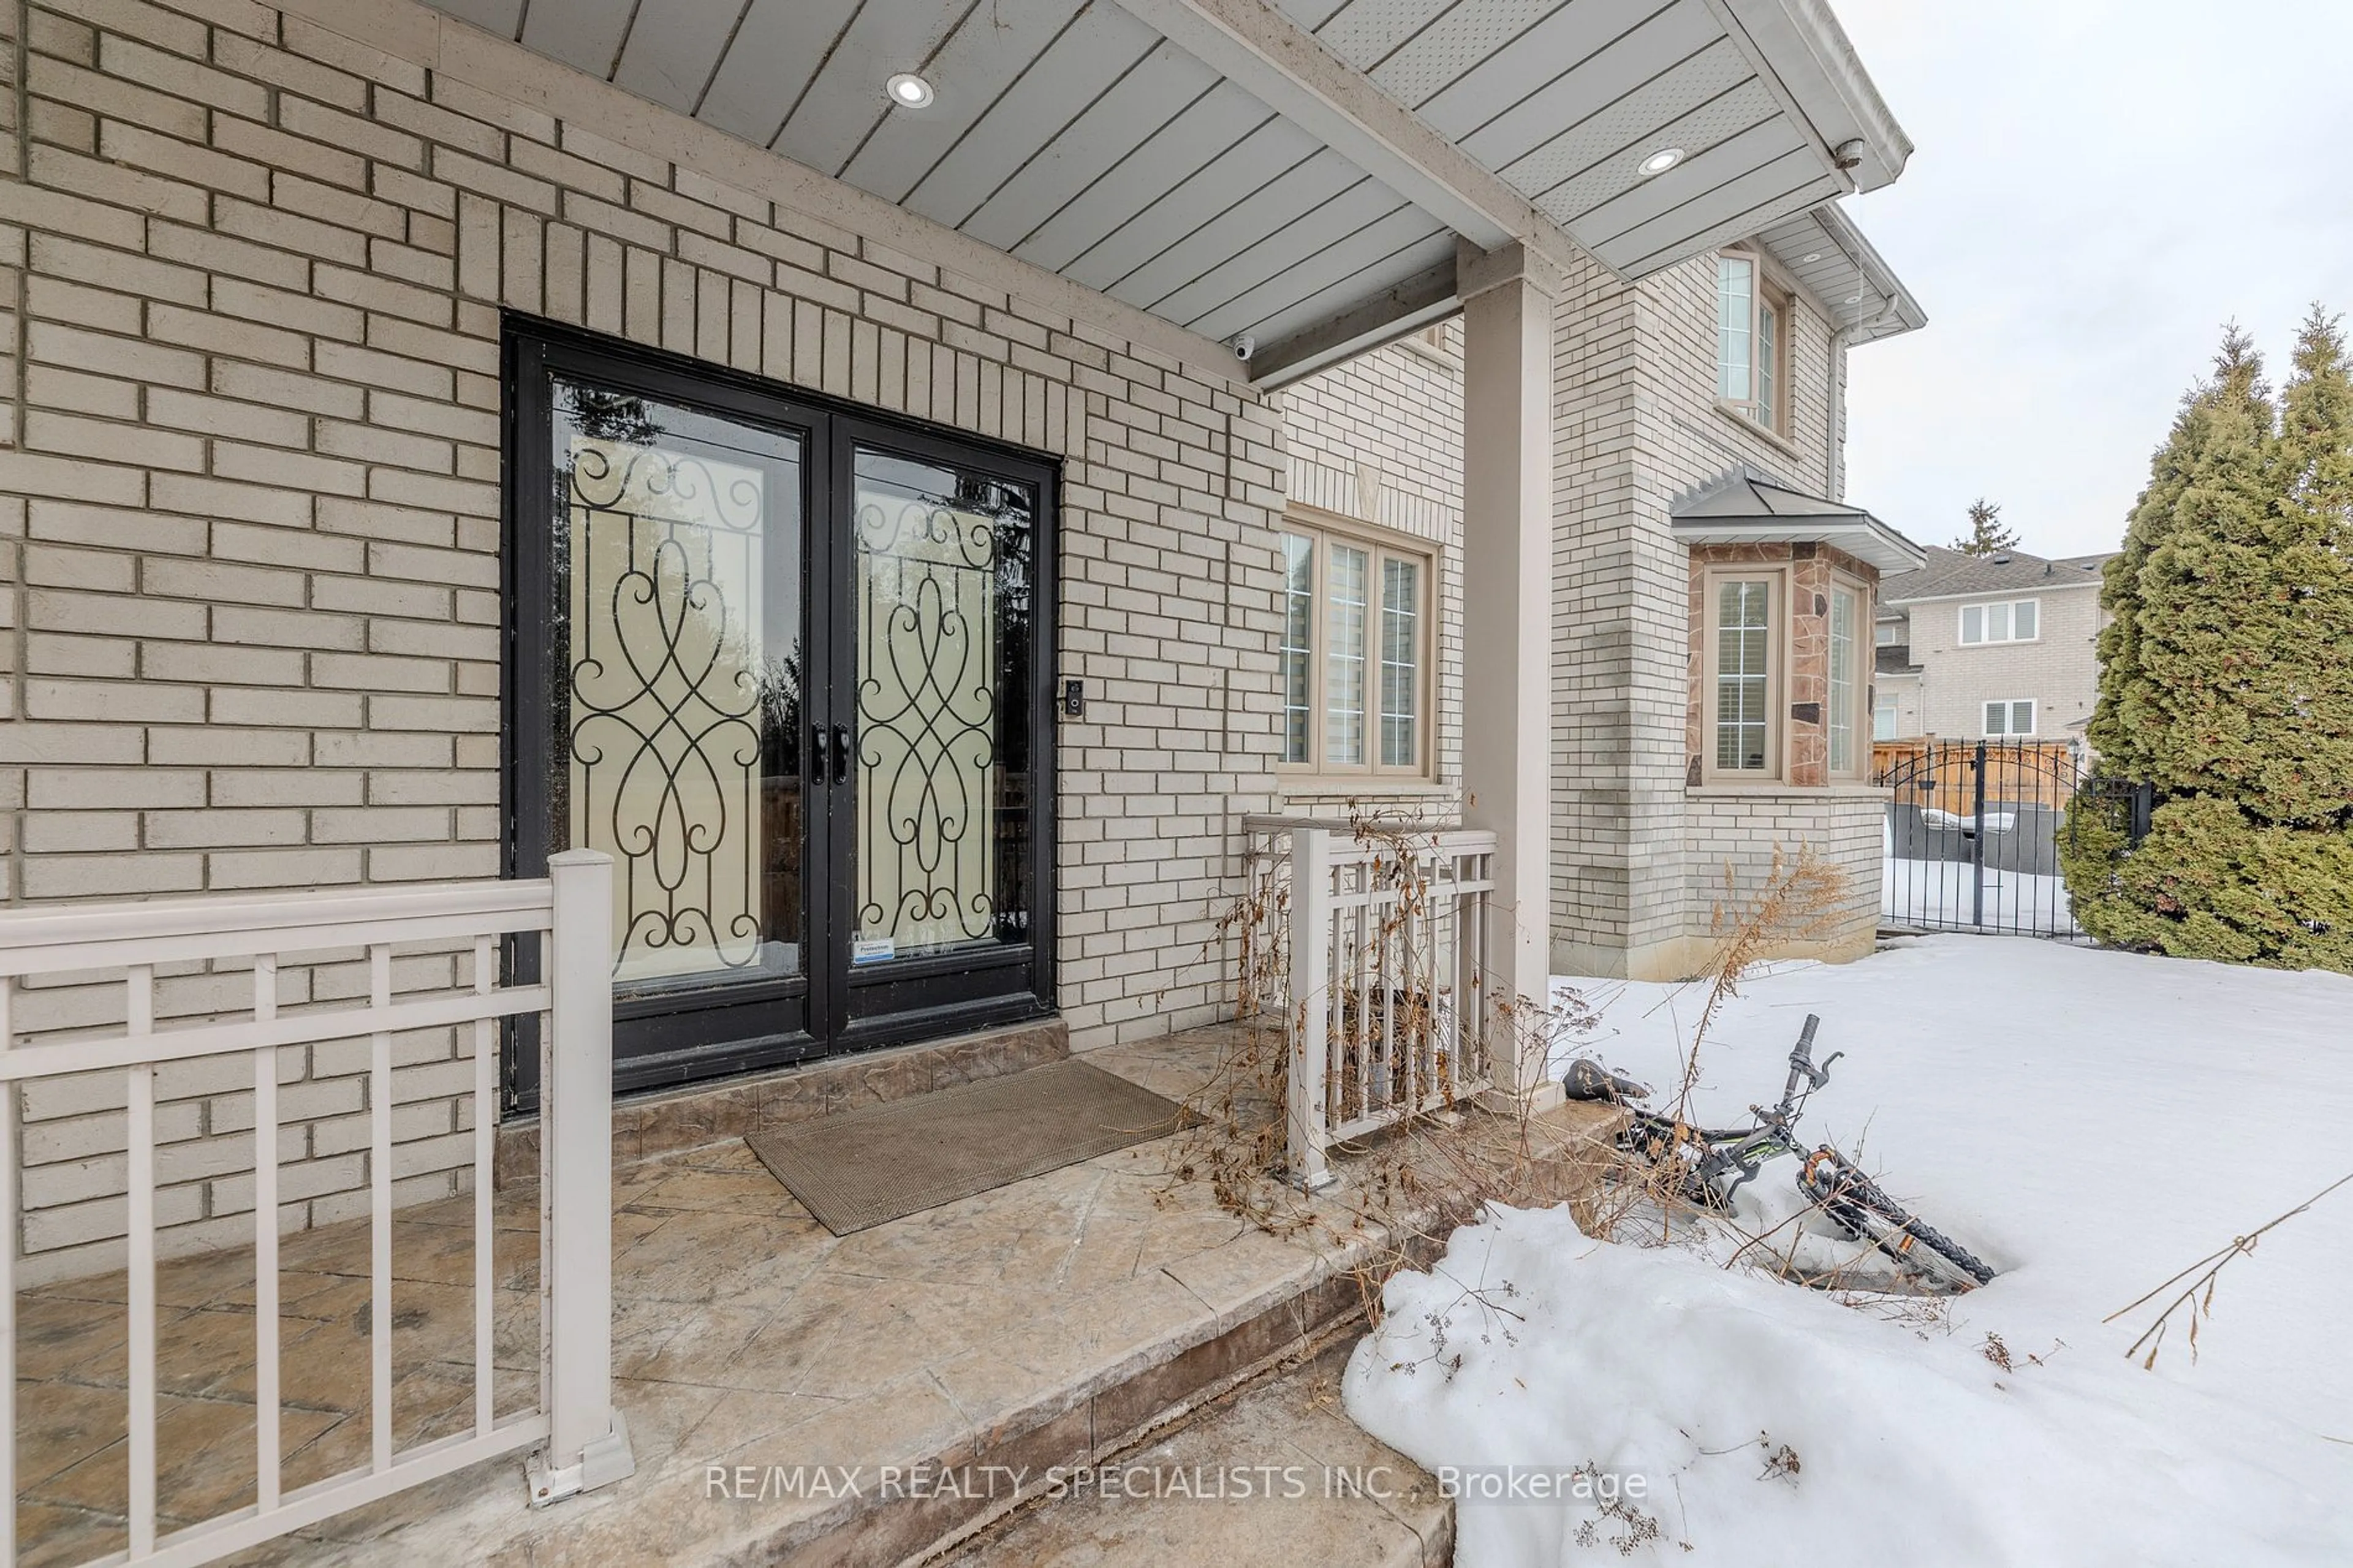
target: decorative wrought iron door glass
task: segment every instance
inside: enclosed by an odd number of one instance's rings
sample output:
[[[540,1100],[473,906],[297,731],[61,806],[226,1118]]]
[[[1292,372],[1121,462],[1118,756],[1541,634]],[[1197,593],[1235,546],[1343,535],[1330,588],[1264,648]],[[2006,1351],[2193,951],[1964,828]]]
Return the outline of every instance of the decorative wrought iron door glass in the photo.
[[[800,718],[800,491],[797,442],[629,395],[558,383],[555,447],[564,655],[556,710],[559,815],[567,845],[602,849],[615,857],[615,980],[625,992],[794,974],[802,969]]]
[[[861,447],[855,456],[856,816],[854,959],[872,963],[976,944],[1026,941],[1029,922],[1029,711],[1032,541],[1036,500],[1024,487]]]

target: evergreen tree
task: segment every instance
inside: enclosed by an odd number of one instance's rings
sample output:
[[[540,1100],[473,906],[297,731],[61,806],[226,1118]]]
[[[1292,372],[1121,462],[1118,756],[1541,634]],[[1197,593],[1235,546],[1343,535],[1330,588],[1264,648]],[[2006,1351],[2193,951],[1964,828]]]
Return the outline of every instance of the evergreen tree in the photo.
[[[2093,795],[2078,798],[2064,862],[2079,921],[2103,941],[2189,955],[2353,971],[2353,661],[2344,650],[2353,633],[2353,379],[2337,324],[2316,310],[2303,324],[2291,380],[2275,405],[2246,334],[2230,328],[2211,376],[2187,398],[2132,516],[2123,552],[2105,570],[2102,603],[2114,618],[2100,635],[2100,694],[2088,731],[2105,776],[2154,784],[2158,800],[2147,840],[2128,849]]]
[[[2017,547],[2018,536],[2000,521],[2000,506],[1979,496],[1968,509],[1969,533],[1953,542],[1950,548],[1973,556],[1987,557]]]
[[[2167,442],[2153,455],[2151,479],[2131,512],[2122,549],[2104,568],[2102,607],[2110,616],[2096,643],[2101,668],[2096,705],[2086,730],[2089,742],[2117,777],[2150,781],[2154,764],[2141,742],[2146,683],[2140,651],[2141,580],[2152,553],[2171,531],[2178,509],[2209,448],[2242,428],[2242,419],[2267,427],[2272,417],[2261,360],[2249,336],[2232,323],[2228,326],[2211,376],[2186,395]]]

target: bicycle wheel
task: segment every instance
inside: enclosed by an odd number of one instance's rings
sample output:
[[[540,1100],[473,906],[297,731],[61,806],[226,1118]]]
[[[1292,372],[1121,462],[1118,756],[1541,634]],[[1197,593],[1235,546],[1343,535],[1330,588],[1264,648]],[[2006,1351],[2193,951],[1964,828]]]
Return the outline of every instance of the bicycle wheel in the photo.
[[[1994,1271],[1960,1245],[1905,1210],[1871,1179],[1825,1145],[1808,1157],[1799,1175],[1799,1189],[1831,1218],[1861,1240],[1867,1240],[1905,1271],[1948,1290],[1966,1291],[1990,1281]]]

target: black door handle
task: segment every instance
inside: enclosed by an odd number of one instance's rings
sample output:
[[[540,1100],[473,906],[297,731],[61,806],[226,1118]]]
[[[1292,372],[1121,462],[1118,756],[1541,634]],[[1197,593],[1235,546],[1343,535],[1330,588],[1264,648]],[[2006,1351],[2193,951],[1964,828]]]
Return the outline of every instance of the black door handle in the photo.
[[[837,785],[846,784],[849,781],[852,755],[852,742],[850,733],[847,726],[837,724],[833,728],[834,752],[835,758],[833,781]]]
[[[828,752],[828,739],[826,725],[813,722],[810,726],[810,761],[807,771],[809,784],[821,787],[827,782]]]

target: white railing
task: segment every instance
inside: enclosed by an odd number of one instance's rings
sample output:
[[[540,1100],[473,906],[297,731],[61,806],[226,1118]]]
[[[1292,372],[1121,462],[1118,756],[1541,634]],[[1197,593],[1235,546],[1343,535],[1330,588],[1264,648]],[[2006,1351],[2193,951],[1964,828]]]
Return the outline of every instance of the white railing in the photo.
[[[1486,963],[1494,833],[1425,827],[1360,826],[1335,831],[1329,824],[1288,824],[1287,928],[1288,1165],[1291,1179],[1312,1190],[1330,1184],[1328,1148],[1489,1089]],[[1249,824],[1262,839],[1275,823]]]
[[[610,1400],[611,1056],[610,955],[611,864],[603,854],[578,850],[552,857],[549,879],[250,898],[218,898],[19,910],[0,913],[0,1564],[16,1561],[17,1475],[15,1359],[21,1157],[18,1101],[34,1080],[112,1069],[127,1077],[128,1553],[107,1560],[142,1566],[199,1564],[499,1455],[539,1444],[530,1469],[533,1501],[544,1502],[632,1473],[625,1428]],[[256,1419],[254,1504],[157,1537],[156,1077],[160,1065],[249,1055],[254,1095]],[[371,1259],[370,1460],[364,1466],[301,1489],[280,1489],[279,1063],[282,1047],[364,1037],[369,1041]],[[475,1408],[470,1431],[396,1450],[393,1418],[394,1037],[405,1031],[471,1026]],[[542,1015],[541,1395],[531,1409],[500,1417],[493,1395],[493,1177],[499,1021]],[[18,1047],[15,1006],[26,981],[90,974],[120,972],[124,1021],[120,1030]],[[253,990],[249,1016],[157,1027],[156,970],[192,963],[240,968],[250,962]],[[364,1005],[280,1010],[280,955],[357,949],[366,953],[370,989]],[[392,980],[395,944],[471,945],[472,990],[396,999]],[[501,941],[535,932],[545,936],[546,984],[500,984]]]

